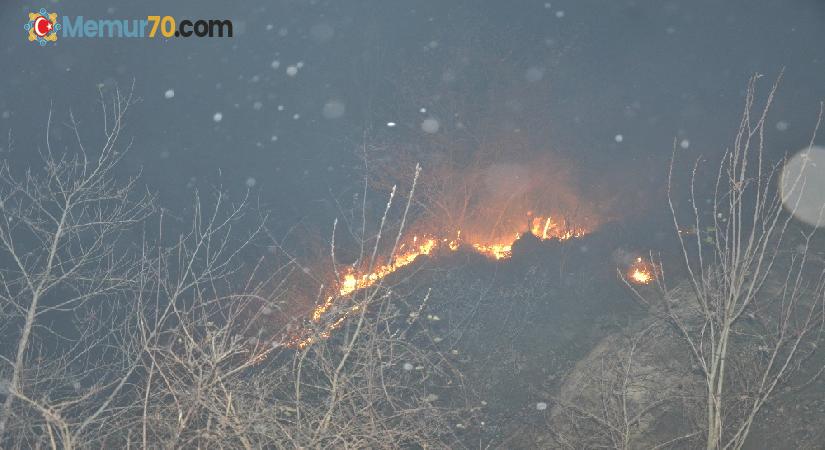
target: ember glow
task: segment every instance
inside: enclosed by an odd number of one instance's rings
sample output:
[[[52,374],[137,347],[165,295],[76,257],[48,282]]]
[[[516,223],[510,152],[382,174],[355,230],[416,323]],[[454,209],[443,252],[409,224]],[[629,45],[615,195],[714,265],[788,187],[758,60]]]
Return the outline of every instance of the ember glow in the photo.
[[[432,251],[443,243],[447,243],[446,239],[438,240],[432,237],[426,236],[420,237],[414,236],[410,245],[402,244],[399,248],[400,254],[396,255],[390,263],[379,266],[368,272],[359,274],[354,269],[350,268],[348,272],[343,275],[339,283],[338,295],[342,296],[346,296],[357,290],[363,289],[372,286],[378,281],[401,268],[410,264],[420,255],[429,255]]]
[[[588,232],[584,228],[570,226],[565,220],[558,224],[553,218],[549,217],[535,217],[530,221],[532,234],[543,240],[552,239],[565,240],[584,236]]]
[[[315,337],[305,330],[289,340],[288,345],[292,347],[304,348],[320,338],[327,338],[333,330],[339,327],[348,316],[359,309],[357,304],[332,313],[335,304],[342,301],[356,292],[373,286],[386,277],[400,269],[413,263],[419,256],[432,254],[437,251],[455,252],[461,248],[470,248],[474,251],[496,260],[511,258],[513,243],[520,238],[521,233],[512,233],[512,237],[484,242],[464,240],[460,229],[443,238],[433,235],[414,235],[399,247],[391,261],[360,272],[352,267],[340,275],[335,294],[328,295],[323,303],[315,307],[310,316],[312,322],[321,326],[323,331]],[[541,240],[557,240],[562,241],[583,236],[590,231],[584,228],[569,226],[566,220],[559,221],[549,216],[534,216],[530,212],[528,223],[531,233]]]
[[[648,262],[638,256],[628,270],[627,275],[628,278],[633,284],[644,285],[648,284],[654,280],[654,269],[651,263]]]

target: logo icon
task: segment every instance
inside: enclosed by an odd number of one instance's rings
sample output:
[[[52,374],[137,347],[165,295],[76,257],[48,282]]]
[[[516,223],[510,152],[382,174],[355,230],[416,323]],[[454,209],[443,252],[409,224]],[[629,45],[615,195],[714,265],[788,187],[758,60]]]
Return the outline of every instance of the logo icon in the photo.
[[[29,13],[28,18],[28,22],[24,25],[24,29],[28,34],[28,40],[31,42],[37,41],[40,46],[44,46],[49,42],[55,42],[57,39],[57,31],[61,30],[61,25],[57,21],[58,14],[53,12],[49,13],[45,8],[41,8],[37,13]]]

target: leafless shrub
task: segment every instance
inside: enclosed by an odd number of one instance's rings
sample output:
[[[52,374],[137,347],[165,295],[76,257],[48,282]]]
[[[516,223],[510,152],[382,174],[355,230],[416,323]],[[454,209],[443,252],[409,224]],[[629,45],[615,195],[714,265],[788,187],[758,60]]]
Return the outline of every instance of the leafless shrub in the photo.
[[[152,196],[136,196],[136,180],[118,182],[113,170],[125,152],[117,147],[125,113],[134,100],[117,92],[107,116],[105,145],[93,156],[85,150],[76,122],[69,124],[77,138],[77,156],[56,156],[47,142],[42,171],[28,171],[19,177],[5,160],[0,167],[0,259],[0,311],[4,319],[0,365],[0,424],[0,443],[7,448],[52,447],[178,447],[283,448],[396,447],[406,445],[446,447],[459,441],[454,431],[461,421],[463,390],[459,373],[438,352],[421,346],[421,329],[384,280],[345,299],[332,299],[342,306],[324,322],[307,321],[300,336],[308,338],[298,349],[289,347],[291,330],[280,328],[272,318],[282,305],[287,280],[299,266],[293,262],[273,266],[265,257],[252,257],[259,239],[265,238],[261,224],[244,231],[246,201],[232,206],[220,191],[207,201],[196,195],[191,220],[181,218],[172,225],[163,209],[156,215]],[[364,214],[360,263],[369,267],[390,258],[398,246],[410,206],[408,199],[387,247],[382,238],[390,235],[389,213],[395,190],[375,234],[368,233]],[[420,313],[428,298],[404,299]]]
[[[295,357],[293,379],[294,423],[289,434],[297,446],[316,447],[390,447],[414,444],[423,447],[439,447],[456,440],[453,431],[455,426],[463,427],[459,413],[463,408],[464,392],[459,373],[438,352],[420,347],[424,341],[416,322],[429,296],[411,302],[414,308],[407,312],[399,308],[399,300],[382,278],[375,285],[357,292],[343,310],[350,320],[337,336],[327,341],[315,341]],[[365,266],[368,273],[377,265],[383,236],[387,232],[388,214],[393,205],[396,190],[394,186],[376,234],[369,245],[362,244],[358,261]],[[403,235],[420,169],[416,168],[412,186],[387,254],[393,255]],[[331,259],[335,260],[333,239]],[[321,334],[330,328],[321,327]],[[334,315],[330,320],[339,321]]]
[[[6,160],[0,162],[0,281],[0,302],[9,325],[4,331],[0,370],[0,379],[7,380],[0,412],[0,440],[14,435],[16,444],[26,446],[39,441],[34,436],[46,436],[53,447],[58,443],[70,447],[86,431],[107,421],[106,410],[123,389],[138,363],[134,353],[119,353],[112,350],[121,341],[120,328],[107,326],[133,291],[132,278],[140,272],[142,262],[135,249],[122,245],[132,227],[142,222],[152,211],[152,196],[137,196],[134,178],[120,183],[113,182],[113,170],[128,149],[118,147],[124,115],[134,99],[118,92],[110,103],[101,101],[104,111],[104,144],[99,151],[88,153],[80,138],[80,130],[72,115],[68,127],[77,139],[78,152],[66,155],[55,154],[49,141],[51,113],[48,120],[45,149],[40,154],[43,165],[37,170],[21,170]],[[68,325],[73,318],[77,320],[77,327]]]
[[[691,176],[689,210],[690,226],[685,228],[672,193],[674,162],[670,168],[668,198],[684,261],[691,295],[677,295],[667,285],[663,273],[657,278],[657,292],[631,287],[655,313],[673,325],[690,351],[706,388],[702,429],[708,449],[741,448],[745,443],[755,420],[766,403],[779,392],[779,387],[790,383],[819,340],[823,324],[825,273],[814,258],[813,241],[816,229],[801,230],[796,234],[791,214],[783,210],[782,200],[775,186],[776,176],[784,161],[772,166],[763,159],[766,118],[779,82],[774,83],[762,108],[756,108],[756,84],[759,76],[753,76],[748,85],[743,116],[732,148],[726,151],[716,176],[714,193],[707,206],[697,197],[696,188],[703,184],[696,162]],[[799,178],[794,183],[794,189],[805,188]],[[792,211],[798,205],[785,205]]]
[[[357,292],[352,299],[333,299],[345,304],[325,315],[326,321],[308,323],[298,340],[268,340],[255,336],[250,338],[243,325],[248,307],[238,307],[238,296],[222,298],[209,290],[176,312],[164,344],[150,348],[149,375],[141,389],[144,406],[140,421],[143,446],[158,442],[171,446],[215,445],[250,448],[265,446],[304,448],[395,447],[411,443],[434,448],[456,440],[451,431],[460,420],[460,395],[451,400],[442,398],[446,390],[461,393],[459,376],[438,353],[420,349],[416,344],[416,325],[397,307],[389,287],[381,283]],[[376,261],[381,236],[374,238],[374,247],[364,247],[368,260]],[[215,317],[207,311],[235,311],[239,313]],[[260,300],[257,295],[246,295],[245,299],[254,304]],[[286,343],[300,346],[296,351],[283,347]],[[231,302],[232,306],[220,307],[220,302]],[[213,269],[202,271],[212,276]]]

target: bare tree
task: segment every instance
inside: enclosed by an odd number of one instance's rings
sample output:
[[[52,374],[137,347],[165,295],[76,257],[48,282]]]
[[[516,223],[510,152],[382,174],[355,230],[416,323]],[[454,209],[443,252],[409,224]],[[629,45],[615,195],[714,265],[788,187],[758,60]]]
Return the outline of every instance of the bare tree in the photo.
[[[458,374],[438,352],[420,348],[420,331],[383,279],[348,296],[322,296],[322,303],[334,306],[289,335],[263,333],[271,316],[273,290],[297,264],[279,267],[284,276],[267,279],[256,269],[241,286],[231,282],[232,267],[221,263],[233,257],[205,251],[211,247],[223,249],[230,235],[226,220],[208,220],[177,240],[181,243],[165,251],[159,262],[160,276],[150,275],[146,291],[165,298],[166,308],[158,315],[153,305],[141,320],[142,336],[153,335],[144,359],[146,374],[138,388],[142,409],[124,427],[145,446],[160,442],[169,447],[204,445],[251,448],[266,446],[304,448],[395,447],[406,443],[435,448],[457,440],[451,432],[460,420],[462,388]],[[388,213],[395,195],[391,196],[377,232],[362,248],[362,260],[368,269],[377,264],[382,253],[381,236],[387,233]],[[407,204],[388,255],[397,247],[409,208]],[[456,392],[450,401],[441,397],[446,390]],[[331,253],[334,262],[334,238]]]
[[[134,100],[117,92],[111,104],[104,103],[105,142],[101,150],[87,152],[74,119],[68,124],[76,138],[76,151],[56,156],[47,137],[41,170],[20,171],[5,160],[0,167],[0,312],[5,320],[0,331],[4,344],[0,360],[0,443],[4,447],[185,447],[210,445],[235,448],[288,447],[393,447],[408,444],[439,448],[458,442],[455,426],[462,423],[464,389],[459,374],[440,353],[423,345],[425,332],[409,312],[420,313],[428,296],[406,299],[394,293],[387,279],[345,296],[334,283],[320,289],[322,301],[336,306],[317,320],[307,320],[300,329],[286,328],[276,315],[289,299],[288,285],[304,272],[293,258],[283,263],[258,249],[272,247],[262,230],[265,217],[249,225],[246,199],[233,205],[220,190],[206,200],[196,194],[190,218],[156,209],[153,197],[139,195],[135,178],[119,181],[114,169],[128,148],[118,148],[125,113]],[[395,189],[375,233],[369,231],[364,211],[358,268],[365,271],[392,259],[404,231],[411,200],[406,201],[398,220],[390,220]],[[340,279],[333,240],[330,253],[334,265],[329,278]]]
[[[785,205],[789,212],[783,209],[782,199],[775,186],[778,172],[784,161],[769,166],[764,157],[766,119],[781,77],[773,84],[762,108],[755,107],[758,75],[751,78],[746,91],[744,113],[732,147],[725,152],[715,180],[715,189],[707,206],[697,195],[696,189],[704,185],[696,163],[692,171],[689,200],[690,226],[685,227],[672,192],[676,147],[669,171],[668,198],[692,295],[683,296],[668,288],[663,273],[657,278],[658,294],[628,285],[662,317],[674,326],[689,349],[706,388],[704,423],[707,449],[741,448],[745,443],[755,420],[768,400],[777,394],[779,386],[789,383],[816,346],[823,324],[825,273],[814,258],[812,244],[816,229],[801,230],[792,221],[792,212],[798,205]],[[794,189],[805,189],[801,174],[792,184]],[[743,355],[750,348],[758,351]],[[735,370],[747,366],[749,370]]]
[[[136,194],[135,179],[115,184],[113,170],[130,146],[120,149],[118,140],[123,128],[123,118],[134,98],[117,92],[109,104],[101,98],[104,116],[104,142],[101,149],[88,153],[80,137],[79,125],[71,115],[68,127],[76,138],[77,151],[58,155],[50,143],[51,111],[47,123],[45,150],[40,152],[42,168],[24,171],[5,160],[0,163],[0,257],[4,262],[0,271],[0,302],[9,324],[2,338],[4,342],[0,363],[0,378],[7,380],[0,412],[0,441],[12,434],[22,435],[33,429],[48,435],[53,446],[58,442],[69,448],[78,434],[103,418],[102,413],[125,384],[124,374],[136,367],[131,354],[118,356],[105,352],[98,361],[87,346],[103,347],[119,338],[115,331],[102,329],[99,321],[89,320],[89,315],[102,314],[101,320],[109,319],[133,286],[131,279],[140,269],[141,261],[122,244],[124,234],[151,214],[153,198]],[[74,315],[87,315],[76,330],[64,325]],[[31,421],[30,412],[40,419]]]

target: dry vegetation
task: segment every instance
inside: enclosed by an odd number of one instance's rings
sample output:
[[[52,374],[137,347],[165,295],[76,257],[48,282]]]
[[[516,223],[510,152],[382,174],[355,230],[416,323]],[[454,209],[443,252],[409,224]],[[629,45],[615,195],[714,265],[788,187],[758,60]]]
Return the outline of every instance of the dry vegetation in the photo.
[[[771,87],[762,107],[757,106],[756,84],[760,76],[750,78],[745,97],[744,112],[732,146],[724,154],[714,180],[715,189],[709,202],[705,202],[696,194],[699,186],[705,185],[697,161],[690,178],[687,211],[681,210],[673,192],[673,171],[676,164],[671,163],[668,191],[669,203],[683,258],[686,280],[680,290],[669,287],[664,272],[658,277],[656,289],[644,290],[628,285],[657,318],[672,326],[681,344],[690,352],[693,369],[699,375],[704,391],[698,402],[701,419],[696,432],[703,436],[702,445],[709,449],[742,448],[767,403],[780,393],[811,382],[822,373],[822,367],[813,367],[814,378],[803,379],[821,339],[825,318],[825,265],[815,249],[816,228],[803,229],[794,224],[792,214],[799,204],[783,204],[776,185],[782,162],[770,164],[764,159],[766,119],[781,77]],[[791,184],[793,190],[804,189],[804,173],[800,172]]]
[[[24,171],[4,159],[0,165],[0,445],[4,448],[166,447],[285,448],[445,448],[526,443],[556,448],[743,448],[771,402],[792,388],[810,385],[824,371],[815,353],[825,324],[825,273],[814,246],[815,230],[796,228],[775,190],[776,169],[763,160],[765,120],[777,86],[773,85],[762,108],[755,108],[757,76],[748,85],[744,114],[734,142],[719,167],[710,204],[697,197],[695,188],[702,183],[698,164],[691,173],[686,212],[669,188],[672,217],[677,234],[684,276],[659,263],[656,284],[640,288],[629,284],[649,315],[610,334],[582,360],[558,362],[569,369],[553,393],[541,392],[551,405],[538,423],[529,417],[510,434],[471,434],[484,428],[479,405],[465,379],[420,319],[431,293],[417,285],[406,294],[387,277],[341,301],[318,321],[299,323],[306,346],[288,349],[283,338],[297,332],[275,317],[292,301],[291,279],[305,270],[294,260],[279,261],[263,248],[277,248],[259,220],[249,218],[246,200],[234,205],[221,193],[195,198],[191,216],[172,220],[151,195],[141,195],[136,179],[124,179],[114,172],[130,145],[120,146],[123,119],[134,98],[117,93],[104,103],[104,140],[96,151],[87,150],[74,119],[67,125],[77,138],[72,152],[54,154],[47,133],[39,167]],[[547,308],[551,287],[533,270],[520,275],[537,279],[499,297],[511,299],[503,321],[486,328],[478,317],[481,308],[499,309],[498,296],[483,304],[487,287],[471,302],[472,287],[459,278],[467,303],[444,309],[464,313],[445,316],[451,330],[440,330],[454,353],[465,332],[481,357],[473,363],[510,364],[519,377],[530,356],[522,349],[511,360],[485,344],[484,335],[512,333],[513,345],[539,340],[542,335],[522,328]],[[392,189],[381,219],[368,224],[366,181],[360,214],[350,214],[343,233],[357,238],[348,257],[363,271],[390,259],[404,234],[418,178],[417,170],[409,188]],[[460,185],[456,200],[427,206],[448,221],[464,220],[470,192]],[[328,255],[331,279],[340,279],[334,228]],[[426,203],[457,187],[445,182],[423,190]],[[319,303],[336,287],[318,286]],[[474,370],[495,375],[497,369],[480,365]],[[338,328],[329,339],[322,338],[333,324]]]
[[[256,254],[266,236],[261,226],[249,228],[245,202],[232,206],[220,192],[206,199],[196,196],[190,219],[171,221],[151,196],[140,196],[135,178],[121,182],[114,169],[129,147],[119,145],[124,116],[134,98],[118,93],[104,105],[104,144],[94,152],[86,148],[73,119],[69,126],[77,138],[74,152],[56,154],[47,140],[40,167],[23,172],[6,160],[0,167],[0,302],[2,350],[0,354],[0,445],[4,448],[144,447],[313,448],[448,447],[458,439],[454,433],[464,413],[462,380],[444,358],[415,344],[421,329],[392,303],[392,288],[380,282],[351,299],[360,310],[336,336],[295,351],[280,344],[287,329],[269,330],[286,291],[284,283],[297,267],[291,262],[277,265]],[[382,255],[381,234],[389,234],[386,214],[376,235],[363,240],[361,260],[371,264]]]

